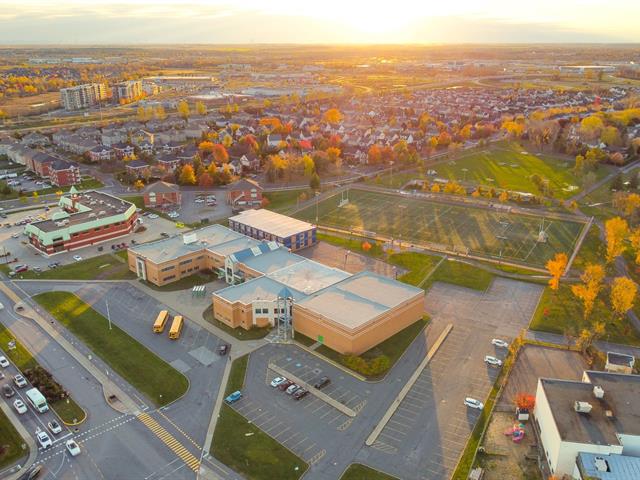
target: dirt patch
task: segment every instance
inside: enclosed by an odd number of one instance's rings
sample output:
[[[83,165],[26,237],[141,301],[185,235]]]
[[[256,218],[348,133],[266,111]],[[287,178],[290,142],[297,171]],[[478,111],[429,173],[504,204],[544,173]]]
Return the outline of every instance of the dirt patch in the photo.
[[[536,440],[531,422],[520,424],[516,422],[514,414],[505,412],[494,412],[483,443],[484,453],[479,455],[480,464],[485,470],[484,480],[543,480],[537,465],[537,453]],[[524,425],[524,438],[518,443],[514,442],[512,437],[504,434],[512,429],[515,425]]]

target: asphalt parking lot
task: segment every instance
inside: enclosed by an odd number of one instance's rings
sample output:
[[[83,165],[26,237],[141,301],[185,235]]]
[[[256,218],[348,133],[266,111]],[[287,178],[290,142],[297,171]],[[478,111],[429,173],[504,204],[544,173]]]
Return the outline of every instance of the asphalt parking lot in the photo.
[[[152,219],[143,216],[145,231],[132,234],[106,242],[68,252],[64,252],[48,257],[41,254],[27,243],[24,233],[24,226],[15,226],[14,224],[28,216],[43,219],[48,218],[57,209],[53,208],[48,211],[40,209],[8,214],[6,219],[0,219],[0,254],[5,250],[11,254],[7,258],[12,261],[17,258],[17,263],[26,264],[30,267],[38,267],[46,269],[49,264],[55,261],[63,264],[74,263],[73,256],[78,255],[85,259],[112,252],[111,245],[125,242],[129,245],[132,239],[139,243],[143,243],[161,238],[161,231],[171,235],[180,234],[181,230],[175,227],[175,223],[162,218]],[[8,223],[11,227],[5,227]],[[99,251],[100,247],[104,251]]]
[[[499,372],[498,368],[484,364],[484,356],[489,354],[503,359],[507,351],[491,345],[491,339],[495,337],[511,340],[527,325],[537,303],[541,286],[497,278],[487,292],[479,292],[437,282],[427,294],[427,309],[432,317],[432,328],[427,331],[427,344],[432,345],[446,323],[454,323],[454,328],[382,431],[376,442],[367,451],[366,463],[404,478],[416,478],[432,480],[444,480],[450,477],[479,415],[479,411],[463,405],[464,397],[471,397],[484,402]]]
[[[357,420],[346,415],[311,393],[299,400],[294,399],[279,389],[270,386],[270,382],[279,375],[269,368],[269,364],[273,363],[307,382],[313,384],[317,378],[327,375],[332,382],[321,390],[337,401],[359,412],[364,408],[372,391],[370,385],[360,381],[330,364],[294,345],[269,344],[251,354],[243,394],[243,399],[234,405],[235,409],[271,436],[290,449],[313,466],[325,456],[327,452],[340,447],[340,437],[344,438],[353,422]]]
[[[182,191],[182,204],[179,210],[180,216],[177,220],[189,223],[196,223],[206,218],[210,222],[231,216],[232,214],[231,207],[226,203],[227,193],[226,189],[214,189],[200,192],[196,191]],[[195,203],[195,200],[198,195],[215,195],[217,202],[215,206],[207,206],[206,203]]]

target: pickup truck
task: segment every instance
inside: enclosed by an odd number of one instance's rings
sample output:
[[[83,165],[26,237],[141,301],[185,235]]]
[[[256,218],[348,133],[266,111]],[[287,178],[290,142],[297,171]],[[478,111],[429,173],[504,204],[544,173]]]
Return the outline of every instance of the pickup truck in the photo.
[[[231,394],[224,399],[225,403],[230,404],[232,404],[236,402],[241,399],[242,395],[241,391],[236,391]]]

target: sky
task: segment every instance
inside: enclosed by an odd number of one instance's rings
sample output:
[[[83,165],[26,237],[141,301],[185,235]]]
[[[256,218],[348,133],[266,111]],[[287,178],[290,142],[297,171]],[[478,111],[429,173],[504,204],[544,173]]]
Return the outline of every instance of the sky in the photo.
[[[0,44],[170,44],[321,43],[401,44],[408,43],[528,43],[601,42],[624,43],[640,42],[640,0],[457,0],[453,1],[411,0],[223,0],[137,0],[132,2],[108,0],[20,0],[0,0]]]

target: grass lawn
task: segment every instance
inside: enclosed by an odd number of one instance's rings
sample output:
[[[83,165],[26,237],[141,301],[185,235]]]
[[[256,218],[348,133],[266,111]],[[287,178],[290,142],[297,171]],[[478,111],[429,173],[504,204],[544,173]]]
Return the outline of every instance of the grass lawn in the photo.
[[[24,441],[8,418],[1,410],[0,413],[0,470],[10,466],[24,456],[28,454],[29,450]],[[25,447],[23,450],[23,444]]]
[[[296,480],[302,476],[309,466],[304,461],[261,430],[225,403],[220,410],[220,416],[217,423],[210,452],[214,457],[250,480],[269,480],[273,479]],[[242,388],[249,357],[246,355],[235,360],[233,364],[225,391],[227,394]]]
[[[439,248],[448,248],[492,258],[501,258],[533,266],[541,267],[558,252],[571,253],[583,226],[583,222],[553,220],[545,222],[545,230],[548,236],[547,243],[537,243],[542,217],[516,214],[498,210],[466,205],[456,205],[405,195],[350,189],[349,194],[349,204],[339,208],[340,196],[336,195],[320,202],[318,209],[320,226],[334,227],[347,232],[351,231],[424,245],[433,244]],[[298,212],[293,216],[303,220],[315,222],[317,208],[313,205]]]
[[[150,282],[142,280],[138,280],[146,286],[154,290],[162,292],[176,291],[193,288],[195,286],[202,285],[218,278],[216,274],[212,273],[199,272],[180,279],[174,282],[162,286],[158,286]]]
[[[104,187],[104,184],[98,180],[94,178],[85,178],[78,184],[74,187],[79,191],[83,190],[87,190],[98,189]],[[71,186],[63,187],[52,186],[48,188],[42,189],[37,191],[38,195],[44,195],[54,193],[61,191],[65,193],[70,190]]]
[[[600,231],[597,225],[592,225],[584,240],[580,250],[576,256],[572,265],[572,270],[575,271],[582,272],[587,265],[591,263],[598,264],[604,263],[606,248],[605,244],[600,238]]]
[[[573,172],[574,162],[550,155],[527,152],[525,148],[516,143],[502,143],[485,149],[465,154],[454,160],[450,160],[433,167],[437,171],[439,176],[459,181],[466,181],[490,187],[537,194],[541,193],[537,186],[531,179],[532,174],[536,174],[548,180],[555,197],[563,199],[576,194],[581,189],[570,190],[571,186],[580,187],[582,182]],[[601,165],[595,173],[598,179],[604,177],[611,170]]]
[[[411,180],[418,179],[423,179],[426,177],[417,172],[413,172],[406,172],[381,175],[372,178],[368,178],[364,183],[380,186],[397,189],[401,187]]]
[[[568,285],[561,285],[557,293],[546,287],[543,293],[529,328],[533,330],[560,334],[564,334],[567,327],[575,331],[590,327],[590,322],[583,320],[583,311],[582,304],[572,293]],[[591,319],[598,321],[602,321],[606,323],[605,333],[602,340],[618,343],[640,346],[640,335],[625,316],[622,320],[615,320],[607,303],[603,300],[608,294],[608,290],[602,292],[595,305]]]
[[[75,280],[118,280],[135,279],[136,275],[128,269],[128,263],[123,263],[121,259],[112,254],[104,254],[102,255],[52,269],[45,270],[39,273],[31,270],[22,273],[16,276],[16,278],[25,279],[44,279]],[[117,253],[124,253],[126,258],[126,251]]]
[[[360,357],[367,361],[371,361],[380,356],[383,355],[389,358],[389,368],[379,374],[375,375],[365,376],[368,380],[374,380],[383,377],[394,365],[417,336],[421,333],[430,320],[426,317],[412,324],[376,346],[360,355]],[[346,367],[345,356],[344,356],[324,345],[320,345],[315,351]]]
[[[146,395],[157,406],[165,405],[181,397],[187,390],[189,385],[186,377],[114,324],[109,331],[108,320],[72,293],[52,291],[36,295],[34,299],[108,364],[135,388]]]
[[[340,478],[340,480],[397,480],[397,477],[392,476],[361,464],[354,463],[350,465]]]
[[[281,212],[289,210],[297,205],[298,199],[302,193],[306,193],[308,198],[311,198],[312,194],[309,189],[300,189],[298,190],[286,190],[280,191],[264,192],[263,196],[269,200],[268,209]]]
[[[441,259],[442,257],[434,255],[425,254],[414,252],[403,252],[393,254],[389,256],[389,262],[408,271],[397,279],[403,282],[414,286],[418,286]]]
[[[366,239],[359,237],[346,238],[318,232],[317,235],[317,240],[322,241],[353,251],[370,256],[378,258],[387,256],[383,250],[381,245],[371,240],[367,242],[372,245],[371,249],[365,251],[362,246]]]
[[[23,372],[28,369],[32,369],[39,366],[39,364],[29,351],[16,339],[8,328],[0,323],[0,345],[6,345],[13,340],[15,341],[15,349],[5,349],[5,354],[18,369]],[[62,420],[67,423],[75,423],[85,420],[86,414],[83,409],[70,397],[50,403],[51,408],[55,411]]]
[[[271,327],[257,328],[253,328],[249,330],[245,330],[241,328],[232,328],[225,324],[213,318],[213,307],[209,306],[203,313],[203,319],[237,339],[242,340],[254,340],[263,338],[271,331]]]
[[[469,264],[449,260],[440,264],[438,268],[427,280],[423,287],[426,291],[437,281],[448,283],[476,290],[483,291],[487,290],[491,284],[494,278],[493,274],[482,269]]]
[[[144,209],[145,208],[144,203],[144,197],[141,195],[137,195],[135,196],[124,196],[122,197],[123,199],[132,203],[138,208]]]

